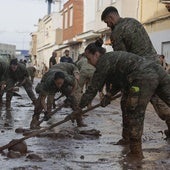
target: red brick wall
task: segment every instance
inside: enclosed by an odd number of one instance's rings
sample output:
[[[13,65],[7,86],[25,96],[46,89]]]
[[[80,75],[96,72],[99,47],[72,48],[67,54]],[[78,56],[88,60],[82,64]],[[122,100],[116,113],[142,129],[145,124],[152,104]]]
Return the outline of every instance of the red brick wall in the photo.
[[[68,2],[64,4],[63,15],[63,41],[71,39],[76,35],[82,33],[83,31],[83,0],[69,0]],[[70,14],[70,9],[69,7],[72,3],[73,5],[73,25],[71,27],[69,26]],[[64,10],[67,9],[68,15],[68,19],[67,23],[68,27],[66,29],[64,25],[65,25],[65,19]]]

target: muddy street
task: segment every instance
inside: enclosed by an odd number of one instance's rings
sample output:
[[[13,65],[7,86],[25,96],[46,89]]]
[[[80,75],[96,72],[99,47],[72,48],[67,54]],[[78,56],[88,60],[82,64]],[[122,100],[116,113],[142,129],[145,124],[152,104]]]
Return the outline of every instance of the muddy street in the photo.
[[[119,146],[114,144],[121,138],[121,113],[119,103],[119,99],[116,99],[112,104],[105,108],[98,108],[85,114],[84,119],[88,127],[82,128],[77,128],[75,123],[70,121],[57,127],[52,130],[26,140],[28,150],[26,154],[20,155],[15,158],[10,158],[8,151],[4,149],[4,153],[0,155],[0,164],[3,170],[13,169],[14,170],[48,170],[46,169],[55,170],[82,170],[89,169],[96,170],[105,169],[109,170],[113,169],[117,170],[136,169],[160,169],[170,169],[170,142],[164,140],[165,136],[163,132],[166,127],[163,121],[162,122],[154,112],[153,108],[149,104],[145,119],[145,125],[143,139],[143,143],[144,159],[141,161],[126,160],[126,155],[128,152],[128,147]],[[29,124],[33,113],[33,106],[22,87],[18,93],[22,96],[20,97],[15,96],[12,101],[12,109],[6,109],[5,105],[1,107],[0,114],[0,125],[1,129],[0,134],[1,135],[0,142],[0,146],[5,145],[13,139],[18,139],[24,136],[23,135],[14,131],[18,128],[29,128]],[[47,127],[56,122],[60,121],[67,115],[72,112],[70,108],[64,108],[57,113],[48,122],[44,122],[40,125],[43,127]],[[93,104],[97,104],[99,102],[97,98]],[[55,103],[57,104],[62,103],[62,99]]]

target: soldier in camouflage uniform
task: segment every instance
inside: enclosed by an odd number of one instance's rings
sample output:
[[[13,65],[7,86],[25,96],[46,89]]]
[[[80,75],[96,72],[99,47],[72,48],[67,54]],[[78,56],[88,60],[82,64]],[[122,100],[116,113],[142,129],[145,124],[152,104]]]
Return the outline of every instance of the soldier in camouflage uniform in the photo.
[[[153,94],[157,94],[160,98],[170,106],[170,78],[160,65],[132,53],[125,52],[121,51],[107,53],[103,55],[103,48],[95,43],[92,43],[87,46],[85,50],[87,58],[92,65],[96,67],[96,71],[95,71],[90,85],[82,97],[79,105],[81,109],[88,105],[96,95],[97,91],[102,88],[104,84],[108,82],[112,84],[112,88],[111,95],[105,96],[101,103],[104,107],[110,103],[110,96],[115,95],[118,91],[123,90],[126,94],[125,104],[126,108],[127,123],[127,134],[130,141],[130,149],[129,156],[136,156],[143,157],[142,150],[142,139],[143,127],[145,112],[148,103]],[[169,121],[170,119],[170,114],[166,115],[166,120]],[[76,112],[71,116],[75,117],[80,112]],[[169,136],[170,138],[170,125],[168,128]]]
[[[73,91],[75,97],[77,101],[79,101],[81,97],[81,89],[79,83],[79,69],[74,64],[65,62],[61,62],[61,63],[54,65],[51,69],[57,70],[59,69],[63,71],[64,72],[69,75],[70,78],[75,80],[75,85]]]
[[[0,62],[0,106],[2,103],[2,98],[4,91],[4,90],[6,83],[7,73],[8,67],[9,67],[7,63],[3,62]]]
[[[125,51],[133,53],[145,58],[148,60],[154,61],[160,63],[159,58],[146,31],[140,22],[132,18],[121,18],[116,8],[112,6],[110,6],[105,9],[102,14],[101,19],[102,20],[106,23],[108,27],[110,27],[112,31],[111,36],[111,41],[114,51]],[[163,120],[165,120],[167,125],[170,126],[170,122],[166,120],[166,115],[170,115],[170,109],[158,96],[154,95],[153,95],[151,99],[151,102],[155,110],[159,117]],[[124,91],[121,102],[121,105],[123,117],[123,127],[122,136],[123,138],[117,143],[120,144],[128,144],[129,139],[127,137],[126,128],[127,130],[126,124],[127,118],[125,102],[127,95]]]
[[[86,86],[87,87],[93,76],[94,70],[95,72],[95,67],[88,63],[87,58],[83,55],[82,57],[76,64],[80,72],[79,84],[81,88],[81,91],[83,91],[83,88],[85,84]]]
[[[38,84],[36,88],[36,92],[39,93],[39,96],[34,110],[34,114],[30,125],[30,128],[37,128],[37,124],[39,120],[39,116],[42,110],[44,109],[45,113],[45,117],[48,119],[51,112],[52,106],[54,99],[55,93],[60,92],[67,97],[67,98],[71,104],[71,108],[74,110],[78,109],[77,108],[77,101],[74,95],[74,90],[76,85],[76,81],[74,75],[76,75],[78,70],[73,64],[67,63],[62,63],[54,65],[47,73],[46,72],[43,76],[40,83]],[[78,127],[79,126],[85,126],[85,125],[82,120],[81,116],[76,119]],[[46,107],[45,100],[47,96],[47,105]]]
[[[10,65],[8,69],[8,78],[6,84],[7,82],[6,91],[7,91],[6,96],[6,107],[9,108],[11,104],[11,100],[13,95],[13,90],[15,86],[19,86],[23,86],[27,93],[30,99],[32,100],[33,104],[35,104],[36,100],[35,94],[34,93],[32,89],[32,84],[29,78],[28,72],[24,64],[18,63],[17,59],[12,59],[10,63]],[[17,82],[17,85],[16,84]]]
[[[31,67],[27,67],[27,70],[32,83],[34,82],[34,78],[36,73],[36,68],[33,66],[29,66]]]

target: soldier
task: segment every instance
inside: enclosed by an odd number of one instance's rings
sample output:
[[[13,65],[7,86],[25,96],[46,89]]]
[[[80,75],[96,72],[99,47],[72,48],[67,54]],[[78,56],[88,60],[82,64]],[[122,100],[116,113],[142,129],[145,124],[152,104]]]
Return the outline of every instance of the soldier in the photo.
[[[2,105],[2,99],[4,91],[4,90],[6,83],[7,73],[8,67],[9,67],[7,63],[3,62],[0,62],[0,105]]]
[[[32,84],[29,78],[28,72],[24,64],[18,63],[17,59],[13,59],[10,61],[10,65],[8,69],[8,75],[7,84],[6,88],[5,88],[7,92],[6,95],[6,107],[9,108],[11,104],[11,100],[13,95],[13,88],[14,90],[15,86],[23,86],[25,89],[27,93],[34,105],[36,101],[36,99],[35,95],[32,89]],[[17,85],[16,84],[17,82]]]
[[[64,72],[70,75],[71,78],[75,80],[75,84],[73,92],[74,92],[74,95],[77,101],[79,101],[81,97],[81,92],[79,84],[79,77],[80,79],[79,75],[79,71],[77,67],[73,64],[72,63],[62,62],[64,63],[60,63],[55,65],[50,69],[60,69]]]
[[[160,65],[132,53],[125,52],[121,51],[107,53],[102,55],[104,50],[99,42],[88,44],[85,50],[87,59],[88,59],[89,63],[96,67],[96,71],[95,71],[90,85],[82,97],[79,106],[80,108],[84,108],[94,98],[98,90],[102,88],[103,84],[108,82],[112,84],[112,94],[105,96],[101,103],[104,107],[110,103],[110,96],[116,94],[119,90],[123,90],[127,95],[125,100],[127,119],[127,134],[130,141],[130,152],[127,154],[130,156],[139,156],[139,158],[143,158],[142,149],[142,138],[144,117],[146,108],[149,101],[153,94],[155,93],[165,102],[170,106],[170,78]],[[170,138],[170,114],[165,115],[162,115],[167,122],[168,126],[168,130],[165,130]],[[75,112],[72,114],[73,118],[81,112]]]
[[[36,90],[37,93],[39,93],[39,98],[38,96],[37,102],[35,106],[34,113],[30,126],[30,128],[37,128],[37,124],[39,121],[39,116],[42,110],[46,111],[45,112],[45,117],[48,119],[51,112],[55,94],[58,92],[60,92],[68,98],[66,99],[70,102],[72,110],[76,110],[77,105],[77,101],[74,95],[74,90],[76,85],[76,81],[74,75],[75,73],[76,75],[76,68],[73,64],[67,63],[60,63],[62,64],[57,64],[52,67],[47,73],[45,73],[41,80],[41,82],[37,85]],[[86,125],[83,122],[81,117],[79,117],[75,120],[77,121],[77,126],[81,127]],[[46,107],[45,100],[47,96],[47,105]]]
[[[81,88],[82,92],[83,90],[84,85],[86,85],[86,87],[87,87],[93,76],[94,70],[95,72],[95,67],[88,63],[87,59],[84,55],[84,53],[83,53],[81,58],[80,59],[76,64],[80,72],[79,84]]]
[[[110,27],[112,31],[111,36],[112,48],[113,46],[114,51],[125,51],[133,53],[145,58],[148,60],[154,61],[160,63],[159,58],[146,31],[140,22],[132,18],[121,18],[116,8],[112,6],[106,8],[103,12],[100,19],[106,23],[108,27]],[[121,106],[123,117],[123,128],[122,135],[123,139],[119,140],[117,144],[128,144],[129,142],[126,131],[127,130],[126,123],[127,117],[126,110],[125,101],[127,97],[125,93],[123,91],[123,95],[121,101]],[[169,114],[170,112],[170,108],[159,98],[155,95],[153,95],[151,99],[151,102],[157,114],[162,118],[160,115]]]
[[[36,73],[36,68],[33,66],[29,66],[31,67],[27,67],[27,70],[32,83],[34,82],[34,78]]]
[[[80,76],[79,81],[80,90],[79,92],[82,96],[83,90],[84,85],[87,88],[93,76],[94,70],[95,72],[95,67],[88,63],[87,59],[84,54],[85,53],[81,54],[81,59],[80,57],[79,61],[76,62],[76,64],[80,72]],[[91,107],[91,105],[90,103],[88,107]]]

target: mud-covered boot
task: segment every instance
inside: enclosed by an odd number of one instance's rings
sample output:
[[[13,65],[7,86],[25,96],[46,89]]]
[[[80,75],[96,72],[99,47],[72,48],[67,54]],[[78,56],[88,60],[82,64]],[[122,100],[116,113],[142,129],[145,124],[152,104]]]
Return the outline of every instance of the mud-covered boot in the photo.
[[[128,158],[137,159],[143,159],[144,158],[142,150],[142,143],[140,142],[130,142],[130,151],[127,155]]]
[[[167,120],[166,122],[168,129],[166,130],[164,130],[165,136],[166,134],[166,139],[170,138],[170,120]]]
[[[121,139],[115,144],[120,145],[129,145],[129,133],[127,129],[125,131],[125,128],[123,128],[122,135],[122,139]]]
[[[6,109],[8,109],[6,110],[11,109],[11,101],[7,100],[6,103]]]
[[[3,104],[2,95],[1,97],[0,95],[0,108]]]
[[[32,120],[30,124],[30,129],[39,129],[41,127],[38,125],[39,121],[39,115],[33,115],[32,118]]]
[[[76,117],[77,126],[80,127],[87,127],[87,125],[83,122],[82,117],[78,117],[77,119]]]
[[[169,139],[170,137],[170,132],[167,128],[167,130],[164,130],[164,134],[166,135],[166,139]]]
[[[32,100],[32,103],[35,107],[37,100],[36,99],[34,100]]]

